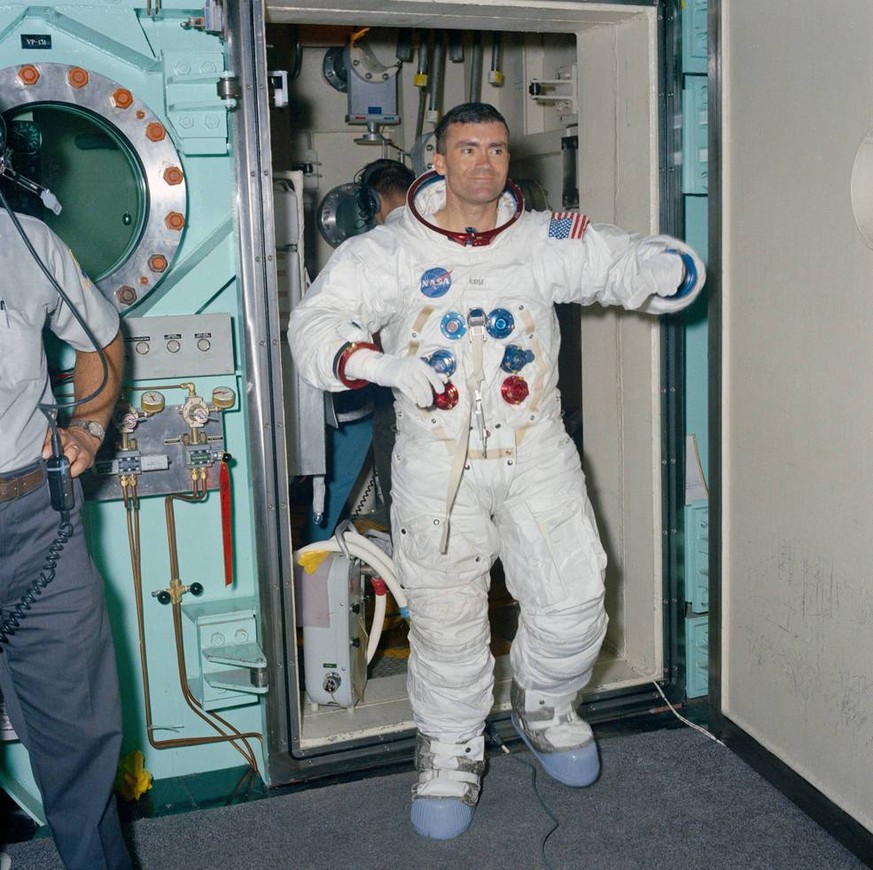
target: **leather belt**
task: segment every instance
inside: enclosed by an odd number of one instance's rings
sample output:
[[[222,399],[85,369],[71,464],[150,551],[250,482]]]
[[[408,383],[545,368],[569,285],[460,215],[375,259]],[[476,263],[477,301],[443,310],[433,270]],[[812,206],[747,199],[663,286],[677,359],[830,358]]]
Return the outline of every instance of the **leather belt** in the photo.
[[[0,477],[0,503],[13,500],[40,487],[45,480],[46,475],[45,466],[41,465],[35,469],[15,477]]]

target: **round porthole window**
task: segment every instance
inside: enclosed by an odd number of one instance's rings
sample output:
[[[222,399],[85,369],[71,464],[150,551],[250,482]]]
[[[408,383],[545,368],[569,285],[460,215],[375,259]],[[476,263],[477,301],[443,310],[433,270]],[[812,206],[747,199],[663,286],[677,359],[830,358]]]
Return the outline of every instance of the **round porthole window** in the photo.
[[[57,214],[45,207],[38,196],[4,180],[4,194],[16,210],[40,217],[72,248],[86,273],[121,312],[133,306],[154,289],[170,270],[186,226],[187,192],[181,160],[162,121],[130,91],[118,83],[80,67],[46,63],[0,69],[0,108],[8,126],[8,141],[15,171],[52,191],[63,209]]]
[[[4,194],[15,211],[34,215],[44,221],[71,247],[85,272],[96,282],[118,270],[137,246],[147,215],[147,196],[141,166],[124,139],[99,116],[61,104],[44,103],[5,112],[9,142],[15,171],[49,189],[63,206],[59,215],[45,206],[37,195],[13,183],[4,182]]]

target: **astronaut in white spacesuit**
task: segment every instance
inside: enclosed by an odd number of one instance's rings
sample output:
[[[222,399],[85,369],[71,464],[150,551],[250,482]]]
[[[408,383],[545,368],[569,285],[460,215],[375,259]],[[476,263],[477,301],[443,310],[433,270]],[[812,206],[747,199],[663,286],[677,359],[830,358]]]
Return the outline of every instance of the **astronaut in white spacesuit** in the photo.
[[[570,786],[590,785],[599,775],[599,757],[591,730],[575,711],[576,696],[588,681],[606,630],[603,573],[606,565],[577,452],[563,425],[557,387],[559,334],[554,302],[616,305],[659,313],[689,305],[703,284],[704,267],[695,254],[677,239],[635,235],[574,213],[524,212],[520,191],[508,180],[508,127],[491,105],[475,103],[452,108],[436,128],[434,171],[422,175],[410,189],[402,218],[346,242],[337,250],[291,318],[288,341],[304,379],[334,392],[373,382],[394,388],[398,436],[393,458],[392,532],[398,575],[408,597],[410,616],[409,696],[419,734],[415,763],[421,775],[413,790],[412,823],[419,834],[445,840],[465,832],[472,820],[484,765],[484,723],[492,705],[493,659],[489,649],[488,593],[490,569],[496,557],[502,561],[508,590],[520,605],[519,625],[511,650],[513,724],[549,775]],[[371,341],[378,331],[382,349]]]

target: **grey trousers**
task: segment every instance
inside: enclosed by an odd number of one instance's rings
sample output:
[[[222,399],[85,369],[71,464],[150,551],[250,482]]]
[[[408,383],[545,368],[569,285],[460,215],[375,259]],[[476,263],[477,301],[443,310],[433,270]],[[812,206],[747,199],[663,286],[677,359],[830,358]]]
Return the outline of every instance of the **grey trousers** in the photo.
[[[62,860],[70,870],[131,868],[131,861],[123,839],[112,789],[121,747],[121,716],[116,661],[108,621],[102,580],[88,554],[79,510],[83,494],[76,483],[76,507],[71,514],[73,533],[61,552],[55,576],[0,652],[0,684],[10,721],[29,754],[49,825]],[[60,516],[51,506],[47,485],[11,501],[0,503],[0,621],[10,612],[41,571],[57,532]]]

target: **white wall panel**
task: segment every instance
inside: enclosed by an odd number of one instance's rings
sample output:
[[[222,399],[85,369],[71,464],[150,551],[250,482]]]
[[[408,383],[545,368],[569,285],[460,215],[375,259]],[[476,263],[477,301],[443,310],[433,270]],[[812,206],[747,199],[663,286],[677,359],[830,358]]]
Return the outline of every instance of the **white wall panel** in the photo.
[[[722,694],[724,713],[863,824],[873,826],[873,459],[873,254],[856,229],[851,209],[850,182],[855,151],[873,122],[873,7],[867,0],[799,5],[789,0],[722,3],[723,61],[722,129],[723,205],[723,602]]]

